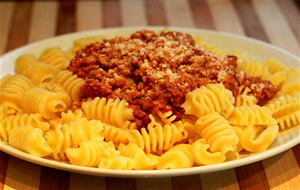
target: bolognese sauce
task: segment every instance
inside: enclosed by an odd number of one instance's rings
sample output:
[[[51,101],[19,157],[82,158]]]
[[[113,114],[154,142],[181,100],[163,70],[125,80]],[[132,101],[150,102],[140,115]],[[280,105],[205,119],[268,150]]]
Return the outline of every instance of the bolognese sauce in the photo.
[[[229,55],[220,57],[198,46],[189,34],[174,31],[162,32],[159,36],[152,31],[142,30],[135,33],[128,37],[118,37],[111,39],[104,39],[103,42],[94,43],[77,52],[75,58],[71,60],[69,70],[86,81],[82,89],[86,98],[102,97],[115,99],[119,98],[127,101],[136,119],[134,120],[138,127],[145,127],[150,121],[149,114],[156,114],[159,110],[163,113],[170,111],[180,120],[185,110],[180,106],[184,103],[186,94],[203,85],[214,83],[221,83],[236,96],[239,94],[239,86],[243,85],[249,88],[258,99],[269,98],[280,89],[269,81],[265,81],[258,77],[249,76],[243,71],[240,72],[235,69],[237,65],[237,57],[233,55]]]

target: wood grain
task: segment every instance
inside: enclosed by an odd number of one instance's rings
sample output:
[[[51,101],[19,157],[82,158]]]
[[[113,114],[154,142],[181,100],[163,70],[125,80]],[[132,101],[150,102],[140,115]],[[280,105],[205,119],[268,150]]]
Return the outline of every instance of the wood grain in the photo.
[[[142,0],[133,0],[131,1],[123,0],[119,2],[121,3],[120,4],[122,16],[123,26],[143,26],[147,25],[147,21],[145,8],[144,1]]]
[[[106,189],[109,190],[136,190],[137,188],[136,179],[128,178],[107,178],[106,181]]]
[[[137,183],[137,190],[149,190],[156,189],[167,190],[171,190],[172,188],[172,186],[170,178],[148,178],[142,179],[144,178],[138,178],[140,179],[136,179]]]
[[[293,152],[291,149],[287,151],[278,155],[272,157],[267,160],[262,161],[267,179],[271,189],[296,189],[300,187],[300,177],[299,175],[300,171],[298,166],[297,168],[297,162],[294,157]]]
[[[233,6],[231,1],[223,0],[218,1],[212,0],[207,0],[208,5],[211,12],[212,18],[216,29],[220,31],[228,32],[243,35],[245,35],[245,32],[243,28],[239,17],[236,11]]]
[[[198,190],[202,189],[201,180],[200,175],[191,175],[189,176],[185,176],[173,177],[171,178],[172,188],[174,190],[188,189],[189,190],[200,189]]]
[[[34,2],[33,5],[33,9],[32,13],[30,29],[28,42],[30,43],[44,39],[49,38],[55,35],[56,30],[56,26],[58,7],[58,2],[52,1],[47,1],[43,2]]]
[[[64,34],[71,33],[75,31],[75,25],[76,19],[75,21],[76,3],[73,1],[59,1],[59,8],[57,20],[57,27],[56,34],[59,35]]]
[[[77,1],[76,18],[76,31],[80,31],[96,29],[101,28],[103,25],[102,3],[101,1],[100,1]]]
[[[46,167],[41,167],[41,172],[40,183],[39,189],[47,189],[64,190],[68,190],[70,186],[70,172],[63,171],[50,168]]]
[[[297,41],[297,39],[294,35],[287,21],[282,12],[278,6],[273,0],[267,1],[258,1],[254,0],[253,3],[256,13],[258,14],[259,18],[263,25],[264,29],[269,37],[269,38],[272,43],[297,55],[299,55],[299,45]],[[273,21],[275,20],[276,22]]]
[[[213,190],[219,189],[223,189],[232,190],[239,189],[239,185],[237,179],[236,174],[234,169],[230,169],[228,170],[222,171],[204,174],[201,174],[201,178],[203,189],[215,189]],[[205,183],[208,182],[210,183]]]
[[[70,173],[70,189],[75,190],[94,189],[105,190],[106,188],[106,179],[105,177],[101,177],[86,175],[74,173]]]
[[[235,170],[239,185],[240,189],[249,189],[253,190],[262,189],[270,189],[266,176],[264,172],[264,169],[261,162],[257,162],[252,164],[251,164],[240,167],[235,168]]]
[[[117,27],[122,25],[121,15],[120,10],[121,12],[120,5],[119,1],[103,1],[103,10],[102,8],[103,14],[103,27],[107,28],[108,27]]]
[[[0,38],[0,55],[4,53],[6,50],[7,43],[8,39],[9,32],[10,30],[13,13],[15,2],[0,2],[0,21],[1,19],[0,30],[1,35]]]
[[[297,7],[294,1],[290,0],[277,0],[277,2],[279,6],[283,12],[289,24],[293,31],[295,36],[298,40],[298,43],[300,43],[300,11]]]
[[[176,0],[172,1],[168,0],[164,0],[164,6],[166,14],[167,22],[168,25],[171,26],[178,26],[193,27],[195,26],[194,21],[192,18],[192,15],[190,9],[189,2],[186,0]]]
[[[10,156],[8,164],[6,176],[4,189],[21,189],[34,190],[39,189],[41,167],[38,165],[27,162],[19,159],[12,156]]]
[[[248,0],[244,0],[246,1],[233,1],[234,3],[235,8],[237,11],[238,15],[241,20],[241,24],[242,24],[244,29],[247,36],[267,42],[269,42],[268,36],[266,34],[256,14],[250,1]]]
[[[0,190],[2,190],[4,188],[5,180],[5,179],[7,168],[8,163],[9,155],[1,151],[0,152]]]
[[[207,29],[213,29],[215,28],[211,17],[211,13],[210,12],[206,1],[199,1],[191,0],[189,1],[190,5],[190,8],[192,12],[193,18],[195,25],[195,27]]]
[[[24,45],[27,44],[28,40],[29,29],[31,20],[32,2],[29,2],[19,1],[15,3],[15,7],[14,9],[12,22],[7,46],[7,51],[9,51]]]
[[[148,25],[153,26],[162,26],[166,25],[167,21],[166,22],[166,17],[164,8],[162,0],[145,0],[146,13],[147,15]]]

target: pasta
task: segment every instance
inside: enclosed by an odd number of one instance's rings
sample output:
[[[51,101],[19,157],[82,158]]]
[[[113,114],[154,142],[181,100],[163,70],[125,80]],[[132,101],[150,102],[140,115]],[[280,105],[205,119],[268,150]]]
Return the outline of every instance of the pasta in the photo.
[[[284,95],[286,96],[279,97],[269,101],[266,105],[272,112],[272,117],[273,117],[277,120],[278,124],[283,131],[286,128],[290,128],[291,126],[296,125],[300,123],[300,102],[299,98],[290,96],[291,95]]]
[[[32,87],[33,87],[33,83],[27,77],[17,74],[13,76],[12,76],[3,83],[3,85],[1,85],[0,94],[0,102],[3,104],[7,104],[7,106],[11,108],[16,109],[20,108],[20,103],[22,98],[26,91],[27,90]]]
[[[200,137],[205,139],[210,146],[209,149],[212,153],[220,151],[226,158],[232,158],[236,156],[237,152],[237,145],[239,141],[239,140],[232,126],[230,126],[228,121],[218,113],[214,112],[198,119],[195,125],[198,133]]]
[[[134,118],[132,114],[132,110],[128,108],[126,102],[122,100],[121,102],[119,99],[114,100],[112,99],[107,100],[106,98],[100,98],[98,97],[94,99],[95,100],[85,102],[82,104],[82,108],[84,111],[88,119],[96,119],[108,124],[111,124],[117,126],[121,128],[126,128],[123,126],[128,126],[124,124],[127,122],[125,121],[133,120]]]
[[[9,140],[9,142],[12,146],[38,157],[43,157],[49,155],[52,151],[50,147],[46,142],[43,136],[43,132],[41,129],[30,127],[32,126],[23,126],[18,128],[14,128],[11,132]]]
[[[272,117],[272,113],[270,109],[266,107],[262,107],[257,105],[252,105],[254,106],[245,106],[235,107],[233,113],[229,116],[228,120],[230,124],[235,125],[254,125],[273,125],[277,123],[275,119]]]
[[[21,108],[30,113],[41,113],[42,117],[46,119],[50,119],[54,118],[56,113],[61,112],[68,110],[71,104],[71,100],[67,93],[65,91],[61,86],[57,84],[53,85],[45,83],[44,84],[37,87],[33,87],[27,90],[20,103],[21,104]]]
[[[210,84],[206,86],[207,87],[202,86],[192,92],[187,93],[186,97],[186,101],[182,104],[182,106],[185,110],[185,114],[188,115],[194,115],[198,117],[201,117],[213,112],[217,111],[218,112],[223,112],[223,115],[227,117],[228,116],[233,112],[233,108],[234,98],[231,92],[226,89],[223,85],[219,84]]]
[[[79,102],[83,98],[83,94],[81,90],[81,88],[85,82],[83,79],[79,78],[70,71],[66,70],[62,70],[64,71],[58,71],[54,77],[53,79],[53,83],[61,85],[72,99],[72,101]]]
[[[66,69],[69,65],[69,61],[67,58],[66,54],[59,48],[46,48],[42,53],[38,59],[38,61],[46,63],[52,65],[58,69],[61,70]]]
[[[32,81],[34,85],[37,85],[45,82],[49,82],[53,79],[54,75],[57,71],[57,70],[58,69],[51,65],[41,62],[37,61],[36,57],[32,55],[24,55],[20,57],[16,60],[16,62],[15,73],[23,75],[27,77]]]
[[[43,119],[39,113],[35,114],[28,114],[27,113],[23,114],[11,115],[6,117],[0,121],[0,136],[4,141],[8,141],[8,138],[12,130],[20,126],[24,126],[26,125],[41,129],[42,131],[46,131],[50,128],[50,124]]]
[[[184,168],[217,164],[233,159],[238,159],[240,154],[261,152],[271,147],[279,132],[300,124],[300,90],[299,69],[286,66],[273,58],[261,63],[253,59],[245,52],[233,51],[229,54],[199,38],[194,39],[188,34],[172,31],[164,30],[159,33],[151,31],[138,31],[129,38],[119,37],[104,40],[100,36],[77,39],[67,53],[57,47],[48,47],[37,57],[28,54],[20,56],[16,61],[15,75],[7,74],[1,79],[0,100],[0,140],[7,142],[12,146],[30,154],[75,165],[103,169],[126,170],[159,170]]]
[[[187,144],[179,144],[170,149],[165,153],[158,159],[157,167],[156,168],[160,170],[163,169],[175,169],[192,167],[194,164],[194,160],[193,156],[191,152],[191,145]]]

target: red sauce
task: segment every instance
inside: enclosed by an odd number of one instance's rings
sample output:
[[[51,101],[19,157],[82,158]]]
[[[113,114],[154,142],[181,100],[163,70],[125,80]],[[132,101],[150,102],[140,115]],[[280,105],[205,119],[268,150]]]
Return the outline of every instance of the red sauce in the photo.
[[[137,126],[142,127],[146,126],[150,122],[149,115],[150,113],[154,114],[160,111],[164,113],[170,111],[180,119],[184,111],[181,106],[185,100],[185,96],[188,92],[200,87],[209,83],[223,83],[226,88],[232,91],[233,95],[237,96],[239,92],[239,86],[244,85],[250,88],[253,94],[260,99],[269,98],[275,93],[279,91],[279,87],[272,85],[270,81],[264,81],[259,77],[254,77],[248,76],[243,72],[236,71],[237,61],[237,56],[229,55],[221,58],[195,45],[193,38],[188,34],[173,31],[167,32],[163,32],[158,36],[152,31],[143,30],[132,34],[130,38],[121,37],[117,37],[113,39],[104,39],[104,43],[95,43],[88,46],[82,50],[77,52],[76,57],[71,60],[69,70],[86,80],[86,82],[82,89],[86,98],[103,97],[116,99],[117,98],[126,100],[133,112]]]

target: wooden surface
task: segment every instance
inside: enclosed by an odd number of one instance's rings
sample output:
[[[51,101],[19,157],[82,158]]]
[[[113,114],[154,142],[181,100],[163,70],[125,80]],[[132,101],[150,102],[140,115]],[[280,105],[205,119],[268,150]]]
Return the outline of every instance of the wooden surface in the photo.
[[[147,25],[183,26],[219,30],[247,36],[268,42],[283,48],[299,56],[300,0],[240,0],[236,1],[222,0],[128,0],[113,1],[107,0],[105,1],[38,1],[0,2],[1,8],[1,39],[0,54],[4,53],[26,44],[54,36],[79,31],[108,27]],[[129,189],[265,189],[300,189],[300,183],[300,144],[289,150],[271,158],[252,164],[224,171],[198,175],[165,178],[135,179],[109,178],[84,175],[47,168],[24,161],[8,155],[0,151],[0,190],[5,189]]]

